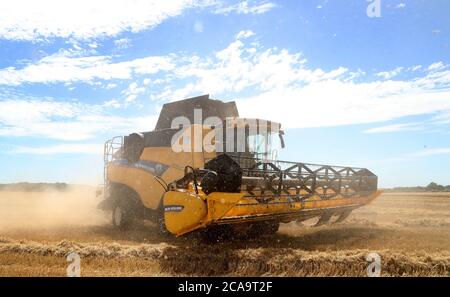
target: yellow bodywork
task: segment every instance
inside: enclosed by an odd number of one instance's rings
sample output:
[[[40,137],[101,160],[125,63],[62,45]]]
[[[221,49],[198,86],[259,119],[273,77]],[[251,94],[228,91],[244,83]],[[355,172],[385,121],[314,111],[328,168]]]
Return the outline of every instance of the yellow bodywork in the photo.
[[[365,197],[337,197],[327,200],[322,200],[311,198],[306,201],[300,202],[289,203],[280,199],[273,203],[262,204],[260,203],[254,203],[249,198],[245,197],[246,193],[224,193],[216,192],[209,195],[187,191],[169,191],[164,195],[165,217],[165,223],[168,230],[175,235],[179,236],[212,224],[225,224],[251,222],[261,220],[277,220],[283,222],[287,222],[295,220],[299,218],[318,216],[327,211],[339,212],[365,205],[369,203],[380,195],[382,191],[378,191]]]
[[[157,178],[161,179],[167,184],[183,177],[185,166],[200,167],[204,164],[202,153],[174,153],[171,148],[161,147],[149,147],[144,149],[142,154],[140,160],[157,162],[169,166],[162,175],[156,178],[154,174],[143,169],[130,166],[126,166],[122,164],[110,163],[108,166],[108,179],[109,181],[126,185],[138,193],[144,205],[149,208],[156,209],[159,205],[162,197],[165,192],[165,188],[158,182]]]
[[[156,178],[154,173],[149,172],[144,169],[113,162],[109,163],[107,169],[107,179],[111,182],[123,184],[131,188],[138,193],[144,205],[148,208],[153,209],[157,209],[166,190],[158,181],[157,178],[162,180],[167,184],[184,177],[184,170],[186,166],[191,166],[194,168],[199,168],[203,167],[206,159],[213,159],[216,155],[215,151],[211,153],[203,152],[194,152],[193,142],[191,152],[176,152],[170,147],[145,147],[140,157],[140,161],[155,162],[168,167],[162,175]],[[193,125],[187,130],[192,132],[192,136],[199,125]],[[207,135],[211,129],[203,129],[203,135]]]
[[[323,199],[313,196],[304,199],[299,202],[293,202],[286,197],[281,196],[268,203],[258,202],[255,197],[249,197],[248,192],[231,193],[214,192],[208,195],[202,192],[200,187],[197,194],[191,183],[188,189],[167,189],[166,185],[182,178],[185,174],[185,167],[202,168],[206,161],[216,157],[216,152],[196,152],[194,148],[189,152],[176,152],[170,147],[145,147],[138,162],[149,162],[165,168],[161,174],[132,164],[125,164],[118,162],[110,162],[107,166],[107,178],[109,182],[122,184],[134,190],[138,195],[145,207],[155,210],[163,203],[166,228],[172,233],[179,236],[201,228],[216,224],[227,224],[258,221],[259,220],[275,220],[281,222],[287,222],[308,217],[317,217],[328,211],[335,213],[343,212],[367,204],[380,195],[380,190],[366,196],[352,195],[354,196],[337,195],[330,199]],[[192,125],[190,132],[198,129],[197,125]],[[207,134],[210,130],[203,128],[203,135]]]

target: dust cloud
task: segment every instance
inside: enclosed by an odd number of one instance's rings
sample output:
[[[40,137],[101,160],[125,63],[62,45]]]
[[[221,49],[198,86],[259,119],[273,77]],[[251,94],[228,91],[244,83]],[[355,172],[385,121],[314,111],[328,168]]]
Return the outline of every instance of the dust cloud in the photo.
[[[37,192],[17,191],[0,191],[0,230],[5,231],[9,231],[17,229],[37,229],[59,227],[89,226],[106,224],[108,221],[106,214],[96,208],[101,198],[96,196],[94,187],[83,186],[71,186],[63,191],[51,190],[46,190]]]

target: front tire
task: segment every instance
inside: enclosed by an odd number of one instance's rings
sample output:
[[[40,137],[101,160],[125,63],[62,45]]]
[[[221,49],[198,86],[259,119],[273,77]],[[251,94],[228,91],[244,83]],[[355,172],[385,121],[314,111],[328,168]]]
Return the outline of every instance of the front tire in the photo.
[[[110,191],[110,206],[112,210],[112,221],[113,225],[121,229],[127,229],[136,220],[144,218],[144,211],[145,209],[137,193],[128,187],[124,185],[118,184],[112,184]]]
[[[113,210],[112,217],[112,219],[113,225],[120,229],[126,229],[130,226],[132,221],[132,217],[129,211],[127,211],[122,207],[124,206],[116,205]]]
[[[278,229],[279,229],[280,223],[276,221],[261,221],[263,222],[259,222],[253,223],[249,231],[249,236],[252,237],[258,237],[264,235],[272,235],[276,233],[277,233]]]

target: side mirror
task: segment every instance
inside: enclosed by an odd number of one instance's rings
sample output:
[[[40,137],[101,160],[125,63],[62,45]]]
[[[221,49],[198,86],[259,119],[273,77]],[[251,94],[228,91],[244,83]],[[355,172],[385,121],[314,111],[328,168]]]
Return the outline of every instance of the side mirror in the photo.
[[[279,131],[279,135],[281,146],[282,150],[283,149],[285,148],[285,144],[283,134],[284,136],[284,131],[282,130]]]

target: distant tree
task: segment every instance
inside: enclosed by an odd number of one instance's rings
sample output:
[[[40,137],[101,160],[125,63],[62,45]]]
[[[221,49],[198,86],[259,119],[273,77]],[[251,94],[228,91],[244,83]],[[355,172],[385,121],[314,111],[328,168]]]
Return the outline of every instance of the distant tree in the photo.
[[[435,191],[433,192],[440,191],[445,191],[445,187],[442,185],[440,185],[434,182],[432,182],[428,185],[427,185],[426,189],[429,191]]]

